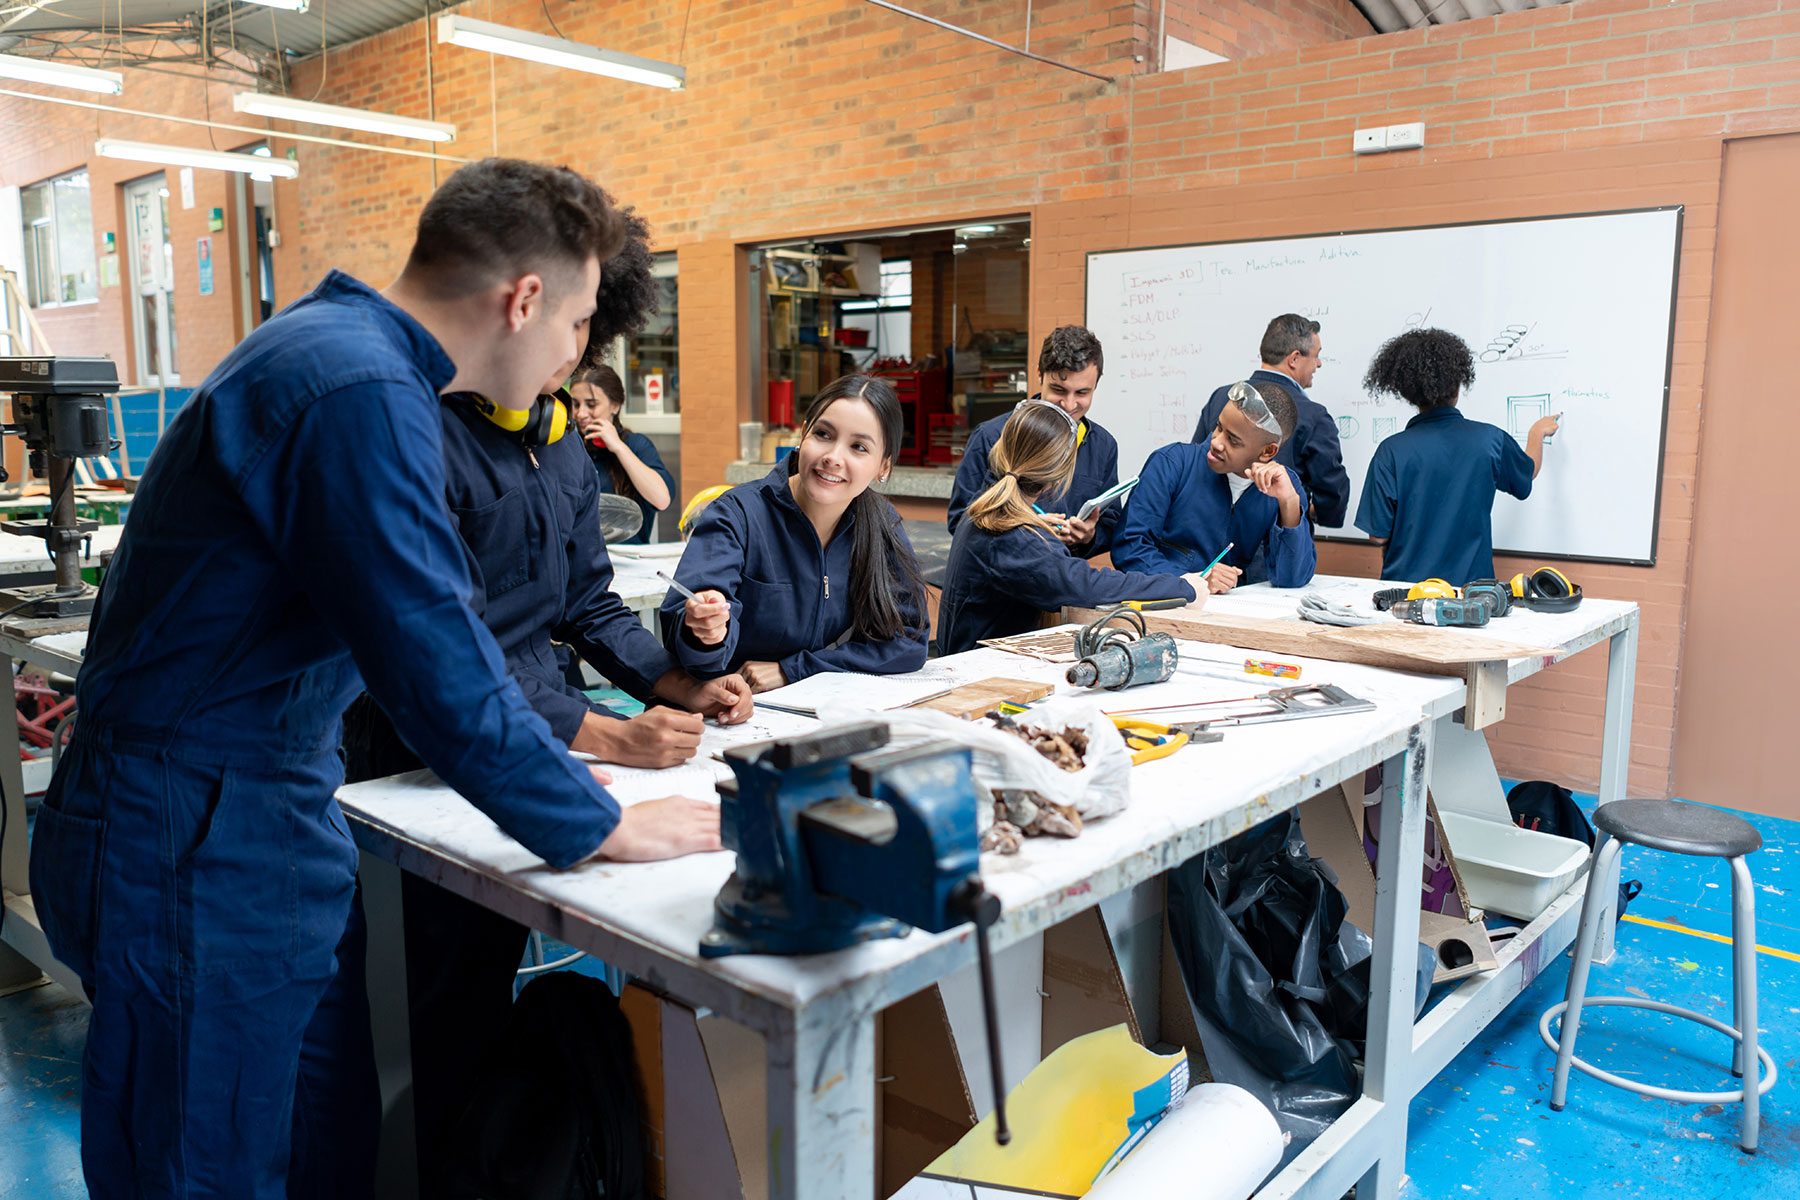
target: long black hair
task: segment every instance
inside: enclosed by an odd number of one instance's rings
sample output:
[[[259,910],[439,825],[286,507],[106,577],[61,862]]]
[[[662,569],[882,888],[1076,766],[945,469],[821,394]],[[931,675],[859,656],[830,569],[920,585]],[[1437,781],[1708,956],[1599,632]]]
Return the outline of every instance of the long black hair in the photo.
[[[603,364],[586,365],[577,370],[568,385],[571,391],[574,386],[585,383],[593,387],[609,402],[619,406],[618,411],[612,415],[612,423],[622,441],[630,433],[623,420],[624,391],[622,381],[612,368]],[[639,498],[638,490],[616,454],[603,446],[588,444],[588,451],[597,468],[608,476],[614,494],[633,499]]]
[[[853,602],[852,631],[860,640],[888,641],[908,630],[901,606],[903,599],[912,601],[921,626],[925,620],[923,580],[911,547],[902,539],[899,514],[886,498],[870,487],[857,496],[847,511],[854,516],[851,579]],[[842,399],[862,400],[874,411],[880,425],[883,458],[894,460],[903,441],[904,415],[892,382],[878,376],[851,374],[832,381],[816,396],[807,410],[802,432],[802,441],[831,405]],[[798,470],[798,453],[788,455],[790,476]]]
[[[1460,392],[1472,387],[1475,377],[1474,358],[1467,344],[1454,333],[1434,327],[1405,331],[1382,345],[1362,380],[1368,393],[1396,395],[1422,410],[1454,405]]]

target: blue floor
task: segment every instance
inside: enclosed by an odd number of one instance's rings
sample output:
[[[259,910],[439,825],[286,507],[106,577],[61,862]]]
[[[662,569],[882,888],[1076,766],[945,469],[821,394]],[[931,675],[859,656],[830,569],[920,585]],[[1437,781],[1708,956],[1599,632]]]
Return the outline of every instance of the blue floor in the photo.
[[[1561,998],[1567,968],[1555,964],[1417,1100],[1411,1114],[1408,1197],[1430,1200],[1588,1197],[1774,1200],[1800,1196],[1800,1134],[1792,1118],[1800,1047],[1800,962],[1768,952],[1758,956],[1762,1035],[1784,1078],[1764,1100],[1761,1151],[1753,1160],[1736,1149],[1738,1108],[1678,1104],[1641,1098],[1576,1074],[1564,1113],[1547,1108],[1553,1055],[1537,1040],[1537,1014]],[[84,1196],[77,1155],[79,1062],[86,1008],[53,985],[0,998],[0,1200],[70,1200]],[[1730,947],[1689,933],[1640,924],[1631,917],[1713,933],[1729,933],[1729,891],[1724,865],[1628,849],[1624,876],[1644,880],[1644,892],[1619,928],[1617,958],[1594,972],[1589,993],[1649,996],[1730,1020]],[[1619,1009],[1599,1009],[1584,1017],[1581,1054],[1628,1076],[1675,1087],[1717,1091],[1730,1087],[1728,1039],[1687,1022]],[[1800,874],[1786,875],[1789,854],[1800,854],[1800,823],[1752,816],[1767,844],[1750,862],[1758,887],[1758,942],[1771,950],[1800,955]],[[565,951],[551,942],[545,951],[552,959]],[[577,969],[598,973],[585,959]]]

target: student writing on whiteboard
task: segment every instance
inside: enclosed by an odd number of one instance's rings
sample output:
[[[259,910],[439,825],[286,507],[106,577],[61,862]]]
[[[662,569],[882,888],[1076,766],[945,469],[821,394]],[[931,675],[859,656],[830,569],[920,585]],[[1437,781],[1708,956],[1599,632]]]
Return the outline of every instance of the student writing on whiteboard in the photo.
[[[1229,546],[1230,550],[1206,577],[1211,593],[1227,592],[1241,580],[1243,570],[1261,549],[1274,587],[1295,588],[1311,581],[1317,558],[1306,516],[1306,495],[1297,472],[1275,461],[1280,446],[1293,435],[1298,418],[1290,395],[1277,384],[1240,382],[1231,387],[1208,445],[1171,444],[1155,451],[1145,464],[1113,549],[1113,562],[1123,569],[1180,574],[1202,570]]]
[[[1382,346],[1365,374],[1364,387],[1372,394],[1396,395],[1421,410],[1401,432],[1383,440],[1372,459],[1355,523],[1383,548],[1382,579],[1409,582],[1438,577],[1460,586],[1472,579],[1493,577],[1492,510],[1497,491],[1525,500],[1543,464],[1546,439],[1558,430],[1558,416],[1544,416],[1530,427],[1523,450],[1508,432],[1491,424],[1466,419],[1457,407],[1459,396],[1475,382],[1474,359],[1469,347],[1456,335],[1440,329],[1420,329],[1399,335]]]
[[[1000,478],[974,501],[954,535],[936,631],[941,654],[974,649],[981,640],[1027,632],[1038,627],[1043,613],[1069,606],[1096,607],[1126,600],[1192,600],[1207,587],[1204,577],[1097,569],[1078,558],[1051,531],[1052,520],[1036,510],[1037,497],[1066,488],[1074,472],[1078,454],[1076,421],[1057,405],[1028,400],[1014,409],[989,457]]]
[[[1051,518],[1050,530],[1078,556],[1091,557],[1111,549],[1120,517],[1118,504],[1106,507],[1084,521],[1077,515],[1086,502],[1118,485],[1118,445],[1113,436],[1088,416],[1104,368],[1101,341],[1086,328],[1072,325],[1057,328],[1043,341],[1037,366],[1043,392],[1036,398],[1056,404],[1077,421],[1079,442],[1075,473],[1065,492],[1047,494],[1040,505]],[[997,480],[988,460],[1010,413],[988,420],[972,432],[954,482],[947,514],[948,529],[954,534],[972,502]]]
[[[1330,528],[1342,527],[1348,515],[1350,484],[1344,465],[1338,427],[1332,413],[1308,395],[1321,361],[1320,322],[1289,312],[1271,319],[1260,342],[1261,368],[1249,376],[1248,383],[1272,383],[1286,391],[1297,411],[1297,423],[1293,436],[1283,443],[1274,461],[1297,470],[1311,505],[1309,516],[1314,524]],[[1210,442],[1228,398],[1230,384],[1215,389],[1204,408],[1192,439],[1197,445]],[[1254,563],[1243,582],[1259,582],[1267,573]]]

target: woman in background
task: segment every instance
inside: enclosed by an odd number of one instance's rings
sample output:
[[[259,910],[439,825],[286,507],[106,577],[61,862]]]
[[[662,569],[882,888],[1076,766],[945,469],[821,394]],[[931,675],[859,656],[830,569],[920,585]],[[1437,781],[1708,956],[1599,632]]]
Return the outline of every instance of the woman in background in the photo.
[[[572,402],[572,414],[600,476],[601,490],[636,501],[643,514],[643,524],[634,536],[618,540],[624,544],[647,543],[657,512],[667,509],[672,499],[673,478],[648,436],[627,429],[621,418],[625,398],[622,382],[614,369],[604,365],[585,366],[571,378],[568,389]]]

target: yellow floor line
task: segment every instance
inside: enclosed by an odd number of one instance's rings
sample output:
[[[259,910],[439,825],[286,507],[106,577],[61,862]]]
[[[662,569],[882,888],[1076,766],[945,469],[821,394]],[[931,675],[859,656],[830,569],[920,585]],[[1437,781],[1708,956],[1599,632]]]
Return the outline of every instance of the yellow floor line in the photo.
[[[1684,926],[1643,917],[1626,914],[1620,918],[1624,921],[1663,930],[1675,932],[1728,945],[1734,944],[1732,937],[1694,929]],[[1794,962],[1800,963],[1800,954],[1759,944],[1756,948],[1759,953]]]

